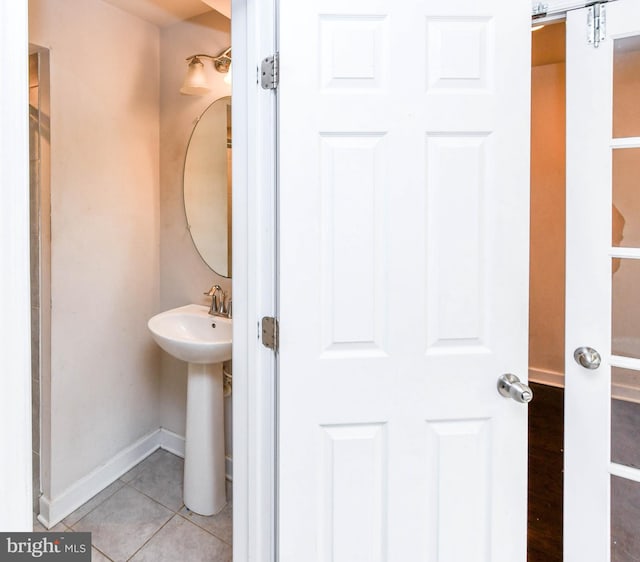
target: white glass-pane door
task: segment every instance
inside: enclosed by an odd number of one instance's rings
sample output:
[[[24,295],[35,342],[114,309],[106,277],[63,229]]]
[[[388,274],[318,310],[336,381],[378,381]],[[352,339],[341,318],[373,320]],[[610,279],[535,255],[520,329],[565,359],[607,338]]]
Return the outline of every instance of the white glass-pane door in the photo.
[[[640,560],[640,483],[638,483],[640,463],[640,201],[640,34],[613,39],[612,138],[611,145],[612,195],[611,382],[611,453],[612,471],[610,496],[611,506],[611,561],[616,562],[630,562]]]
[[[620,0],[606,4],[606,36],[597,47],[584,40],[590,8],[570,12],[567,19],[567,245],[565,407],[565,561],[640,562],[640,1]],[[601,360],[593,361],[591,351],[581,357],[578,349],[593,348]]]

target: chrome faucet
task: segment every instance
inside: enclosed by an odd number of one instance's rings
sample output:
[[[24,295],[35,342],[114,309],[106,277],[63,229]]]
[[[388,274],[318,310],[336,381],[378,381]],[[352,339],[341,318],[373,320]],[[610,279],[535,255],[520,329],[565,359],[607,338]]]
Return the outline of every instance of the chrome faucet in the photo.
[[[221,306],[220,301],[224,302],[223,291],[220,285],[214,284],[208,291],[204,293],[206,296],[210,296],[212,299],[211,305],[208,313],[211,315],[218,315]],[[219,293],[222,297],[222,299],[219,299]]]
[[[231,299],[227,300],[227,295],[219,285],[215,284],[206,292],[204,294],[211,297],[212,299],[211,305],[208,313],[213,316],[231,317]]]

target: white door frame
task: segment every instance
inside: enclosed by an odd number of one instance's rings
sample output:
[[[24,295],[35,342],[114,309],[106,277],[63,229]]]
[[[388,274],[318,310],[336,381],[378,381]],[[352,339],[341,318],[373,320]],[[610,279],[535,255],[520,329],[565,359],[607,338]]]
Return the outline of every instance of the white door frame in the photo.
[[[0,90],[0,262],[3,272],[0,276],[0,354],[2,360],[2,392],[0,396],[0,450],[11,454],[11,462],[0,463],[0,531],[26,531],[32,529],[31,383],[29,229],[29,171],[28,116],[26,105],[28,98],[28,0],[15,0],[0,3],[0,73],[4,86]]]
[[[275,529],[276,522],[275,475],[276,466],[275,421],[276,412],[275,393],[276,359],[273,352],[261,345],[259,321],[263,316],[276,316],[276,250],[275,231],[276,172],[275,165],[276,97],[274,92],[262,89],[258,79],[258,67],[261,60],[276,51],[276,0],[232,0],[232,37],[233,49],[233,83],[232,87],[234,143],[233,164],[233,291],[234,299],[233,368],[234,372],[233,407],[234,506],[233,539],[234,561],[269,562],[276,560]]]

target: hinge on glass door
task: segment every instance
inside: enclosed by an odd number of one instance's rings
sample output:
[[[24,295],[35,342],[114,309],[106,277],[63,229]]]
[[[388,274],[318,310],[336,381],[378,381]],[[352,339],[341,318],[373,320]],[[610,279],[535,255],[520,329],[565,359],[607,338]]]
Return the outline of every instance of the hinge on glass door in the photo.
[[[279,348],[279,327],[278,320],[273,317],[263,317],[261,322],[262,338],[262,342],[264,346],[277,352]]]
[[[277,52],[275,54],[264,59],[261,64],[261,85],[263,89],[268,89],[273,90],[277,88],[279,80],[279,57]]]
[[[544,17],[547,13],[548,8],[548,4],[543,2],[532,2],[532,18],[535,19]]]
[[[602,41],[606,38],[606,7],[604,3],[596,3],[588,7],[587,18],[587,42],[597,48]]]

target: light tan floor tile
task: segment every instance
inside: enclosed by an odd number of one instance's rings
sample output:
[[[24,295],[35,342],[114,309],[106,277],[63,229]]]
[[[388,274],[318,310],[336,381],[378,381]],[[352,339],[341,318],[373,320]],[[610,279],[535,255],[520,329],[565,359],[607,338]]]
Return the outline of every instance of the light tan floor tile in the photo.
[[[183,506],[183,459],[165,451],[159,451],[152,455],[153,459],[149,457],[150,462],[129,484],[173,511],[177,511]]]
[[[86,515],[124,486],[123,482],[117,480],[96,495],[64,519],[63,523],[68,526],[71,527]]]
[[[222,511],[215,515],[206,517],[192,512],[185,507],[178,513],[188,520],[208,531],[228,544],[232,544],[232,506],[229,502]]]
[[[128,483],[135,479],[143,470],[157,462],[161,461],[164,457],[167,452],[161,449],[158,449],[150,455],[132,468],[119,479]]]
[[[60,532],[85,531],[92,533],[92,562],[123,562],[130,559],[136,562],[227,562],[232,560],[232,507],[230,502],[217,516],[205,517],[189,512],[182,503],[183,459],[165,451],[158,450],[69,516],[49,531]],[[34,532],[47,530],[34,518]],[[179,510],[179,516],[172,513]]]
[[[124,562],[130,557],[161,527],[172,517],[172,512],[129,486],[124,486],[110,497],[104,501],[73,526],[75,531],[92,532],[92,544],[115,562]]]
[[[230,546],[177,514],[173,519],[166,525],[132,558],[130,562],[174,562],[178,561],[191,562],[232,562],[232,550]]]

